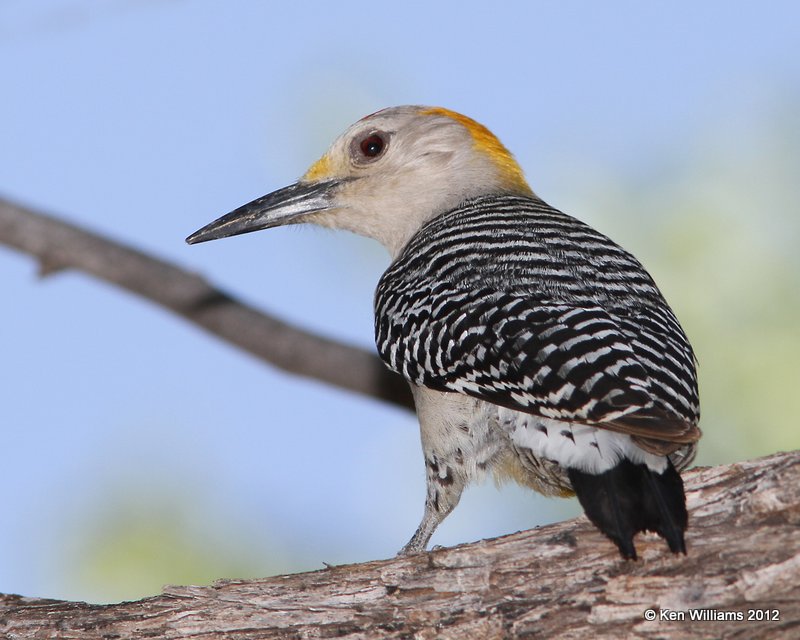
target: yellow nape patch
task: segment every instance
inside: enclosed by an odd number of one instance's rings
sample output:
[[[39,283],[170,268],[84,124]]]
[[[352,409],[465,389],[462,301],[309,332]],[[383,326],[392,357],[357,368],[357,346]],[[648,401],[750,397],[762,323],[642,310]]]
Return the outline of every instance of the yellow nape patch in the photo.
[[[528,194],[532,192],[525,178],[522,170],[510,152],[488,128],[474,120],[457,112],[441,107],[433,107],[421,111],[421,115],[434,115],[447,117],[457,122],[466,128],[472,137],[476,149],[490,157],[499,170],[501,179],[505,186],[512,190]]]
[[[317,181],[329,177],[332,170],[332,164],[329,155],[326,153],[316,162],[309,168],[302,178],[303,181]]]

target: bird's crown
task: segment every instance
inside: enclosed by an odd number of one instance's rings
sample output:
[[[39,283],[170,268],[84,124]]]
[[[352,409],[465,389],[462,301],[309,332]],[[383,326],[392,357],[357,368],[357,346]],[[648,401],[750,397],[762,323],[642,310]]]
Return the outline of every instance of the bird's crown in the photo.
[[[476,151],[483,153],[489,157],[499,169],[503,180],[511,187],[515,187],[525,191],[529,189],[522,170],[512,154],[488,128],[469,117],[449,109],[438,107],[424,107],[419,110],[420,115],[439,116],[449,118],[466,128],[472,138]]]
[[[521,168],[509,151],[489,129],[475,120],[452,110],[441,107],[417,106],[401,106],[383,109],[363,117],[345,132],[342,138],[367,134],[374,128],[404,129],[418,131],[421,135],[430,137],[440,125],[455,124],[468,133],[473,151],[486,159],[496,170],[498,183],[508,191],[531,193]],[[310,167],[303,177],[307,182],[327,179],[340,172],[339,162],[333,156],[334,151],[330,150]]]

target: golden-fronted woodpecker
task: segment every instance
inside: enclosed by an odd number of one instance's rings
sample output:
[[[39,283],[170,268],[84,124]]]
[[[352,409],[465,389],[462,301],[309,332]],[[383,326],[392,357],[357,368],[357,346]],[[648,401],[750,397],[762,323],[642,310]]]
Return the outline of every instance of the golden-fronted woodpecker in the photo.
[[[633,535],[646,529],[662,535],[673,552],[685,552],[686,506],[680,470],[692,461],[701,432],[694,353],[679,323],[651,277],[636,258],[595,229],[551,207],[533,193],[512,155],[487,128],[467,117],[443,108],[403,106],[375,112],[348,128],[298,182],[250,202],[192,234],[186,241],[196,243],[277,226],[305,222],[352,231],[377,240],[387,248],[393,261],[380,280],[375,297],[375,335],[378,352],[388,366],[408,380],[415,398],[427,475],[427,495],[422,523],[400,553],[423,551],[437,526],[456,506],[465,487],[488,472],[500,480],[510,479],[547,495],[577,496],[588,518],[616,544],[624,558],[636,558]]]

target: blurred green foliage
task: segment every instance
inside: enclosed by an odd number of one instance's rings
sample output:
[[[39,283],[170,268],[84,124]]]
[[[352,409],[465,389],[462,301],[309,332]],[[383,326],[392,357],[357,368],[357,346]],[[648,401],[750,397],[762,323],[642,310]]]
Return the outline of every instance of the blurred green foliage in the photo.
[[[292,568],[287,552],[276,545],[269,551],[269,532],[235,524],[235,518],[220,519],[220,508],[202,512],[198,495],[182,495],[172,486],[162,485],[156,490],[120,486],[106,489],[106,503],[95,503],[67,539],[72,566],[67,567],[65,575],[69,576],[71,593],[88,601],[108,603],[156,595],[167,584],[208,584],[220,578],[253,578],[272,575]]]

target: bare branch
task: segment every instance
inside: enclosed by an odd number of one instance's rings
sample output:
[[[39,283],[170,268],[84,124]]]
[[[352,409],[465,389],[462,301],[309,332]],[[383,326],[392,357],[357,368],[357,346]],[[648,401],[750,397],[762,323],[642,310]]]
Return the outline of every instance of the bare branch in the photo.
[[[798,638],[800,618],[800,451],[741,463],[692,470],[686,474],[690,520],[687,557],[668,554],[662,540],[651,536],[636,544],[643,552],[637,562],[621,560],[614,546],[583,518],[500,538],[412,556],[259,580],[223,580],[209,587],[166,587],[162,595],[135,602],[102,606],[0,595],[0,636],[12,638],[146,638],[218,640],[240,638],[411,638],[494,639],[518,637],[565,638],[730,638],[753,639]],[[653,610],[654,620],[648,620],[646,610]]]
[[[105,237],[0,198],[0,242],[33,256],[39,260],[41,275],[67,269],[76,269],[135,293],[176,313],[208,331],[271,364],[291,373],[316,379],[352,391],[408,408],[414,407],[407,385],[401,378],[387,369],[376,355],[360,348],[348,345],[302,330],[244,304],[206,282],[202,277]]]

